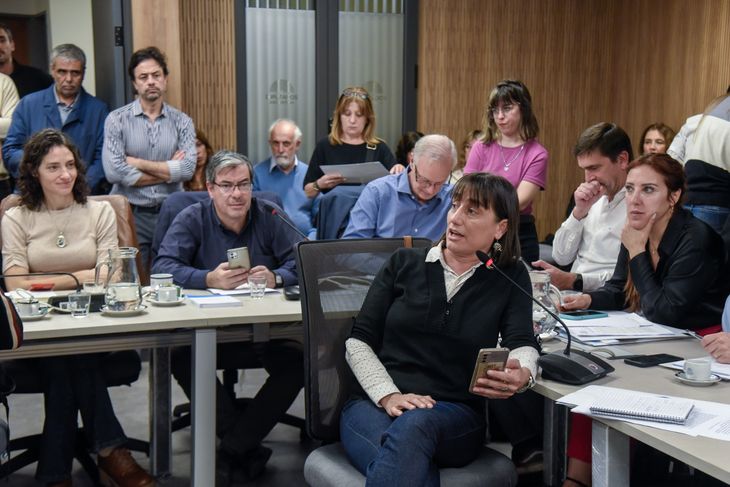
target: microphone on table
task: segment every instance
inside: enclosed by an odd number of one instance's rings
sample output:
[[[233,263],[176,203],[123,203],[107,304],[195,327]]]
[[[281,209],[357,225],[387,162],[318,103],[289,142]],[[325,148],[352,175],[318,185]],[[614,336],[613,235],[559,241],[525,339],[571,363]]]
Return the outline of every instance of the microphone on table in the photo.
[[[8,277],[36,277],[59,276],[69,276],[75,281],[76,285],[76,292],[80,292],[82,288],[81,284],[77,277],[73,274],[68,272],[62,272],[35,272],[29,273],[7,274],[0,274],[0,278],[4,279]]]
[[[311,240],[300,230],[286,217],[282,215],[280,209],[266,201],[258,200],[267,210],[269,210],[271,215],[276,217],[288,226],[306,241]],[[285,286],[283,289],[285,299],[295,301],[300,299],[300,293],[299,284],[289,286]]]
[[[530,298],[533,302],[537,304],[559,323],[566,332],[567,342],[565,349],[561,352],[554,352],[541,355],[537,363],[542,369],[542,377],[558,382],[577,385],[587,383],[605,376],[616,369],[592,354],[579,350],[571,350],[572,338],[568,326],[554,313],[532,296],[531,292],[526,291],[495,264],[493,259],[485,252],[477,251],[476,256],[484,264],[487,269],[496,271],[522,293]]]

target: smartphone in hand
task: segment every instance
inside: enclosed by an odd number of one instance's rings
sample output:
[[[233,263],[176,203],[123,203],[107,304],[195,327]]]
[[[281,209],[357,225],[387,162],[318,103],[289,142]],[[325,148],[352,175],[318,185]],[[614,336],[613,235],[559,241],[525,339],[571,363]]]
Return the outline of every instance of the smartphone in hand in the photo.
[[[230,269],[235,269],[242,268],[245,270],[249,270],[251,266],[250,267],[250,262],[249,253],[247,247],[239,247],[241,248],[227,249],[227,256]]]
[[[477,378],[487,378],[487,370],[503,370],[509,355],[509,348],[484,348],[479,351],[472,377],[469,389],[471,392],[476,385]]]

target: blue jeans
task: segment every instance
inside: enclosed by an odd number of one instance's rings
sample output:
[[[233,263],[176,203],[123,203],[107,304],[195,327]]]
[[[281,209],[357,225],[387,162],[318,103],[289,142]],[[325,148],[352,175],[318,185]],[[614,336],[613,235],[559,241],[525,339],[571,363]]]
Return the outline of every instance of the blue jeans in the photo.
[[[721,233],[730,212],[730,208],[718,206],[704,205],[685,205],[685,208],[691,212],[695,217],[703,221],[712,227],[717,233]]]
[[[393,418],[369,400],[358,399],[347,402],[342,412],[340,424],[340,435],[345,450],[353,465],[367,477],[367,486],[436,486],[440,485],[439,467],[462,467],[475,459],[485,442],[485,422],[484,415],[477,414],[472,408],[460,403],[440,401],[431,409],[416,409],[404,412],[399,418]]]

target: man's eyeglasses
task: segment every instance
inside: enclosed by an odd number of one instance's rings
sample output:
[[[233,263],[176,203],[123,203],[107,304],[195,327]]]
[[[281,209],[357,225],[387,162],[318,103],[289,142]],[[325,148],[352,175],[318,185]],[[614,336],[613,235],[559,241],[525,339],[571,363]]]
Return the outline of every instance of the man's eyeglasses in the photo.
[[[507,105],[503,105],[500,107],[495,107],[490,109],[491,113],[492,113],[493,117],[497,117],[501,110],[501,113],[505,116],[514,110],[513,109],[518,105],[516,104],[505,104]]]
[[[233,193],[234,189],[238,189],[242,193],[250,193],[252,190],[252,183],[248,181],[244,181],[236,184],[228,183],[212,183],[216,186],[225,194]]]
[[[342,92],[341,97],[355,97],[359,98],[363,100],[368,100],[369,96],[367,93],[362,91],[349,89],[346,89]]]
[[[419,186],[425,189],[428,188],[440,189],[446,182],[446,181],[437,182],[433,182],[426,178],[422,176],[418,173],[417,166],[414,162],[412,165],[414,173],[416,182]]]

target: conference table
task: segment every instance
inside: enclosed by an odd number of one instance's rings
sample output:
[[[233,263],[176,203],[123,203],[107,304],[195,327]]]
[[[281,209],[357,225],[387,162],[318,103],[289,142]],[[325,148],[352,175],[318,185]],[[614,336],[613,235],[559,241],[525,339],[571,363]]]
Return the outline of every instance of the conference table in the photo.
[[[699,436],[695,437],[617,420],[593,418],[592,452],[593,487],[629,486],[629,438],[634,438],[668,455],[724,482],[730,483],[730,458],[727,453],[730,448],[729,442]],[[592,384],[721,403],[730,406],[730,382],[724,381],[709,387],[694,387],[680,383],[674,375],[677,371],[661,367],[639,368],[624,364],[622,359],[606,360],[617,370],[603,378],[585,385]],[[548,399],[545,406],[546,433],[544,481],[549,485],[556,485],[564,476],[564,456],[568,417],[567,408],[553,402],[584,386],[573,386],[539,378],[534,390]],[[707,356],[697,338],[685,338],[621,346],[621,348],[636,354],[666,353],[687,359]],[[548,342],[545,348],[554,351],[563,349],[565,344],[558,341]]]
[[[187,300],[178,306],[166,307],[154,306],[149,303],[143,313],[133,316],[108,316],[98,313],[91,313],[86,318],[74,318],[69,315],[51,313],[41,320],[24,322],[24,343],[18,350],[0,352],[0,360],[134,349],[152,349],[150,376],[150,462],[153,475],[169,474],[171,460],[169,347],[191,345],[193,376],[191,434],[193,442],[191,484],[195,486],[215,486],[215,414],[216,342],[221,341],[265,341],[278,338],[302,339],[301,306],[298,301],[286,301],[281,293],[267,294],[264,299],[254,300],[247,296],[239,296],[244,306],[221,308],[199,308]],[[207,294],[207,291],[186,291],[186,294]]]

